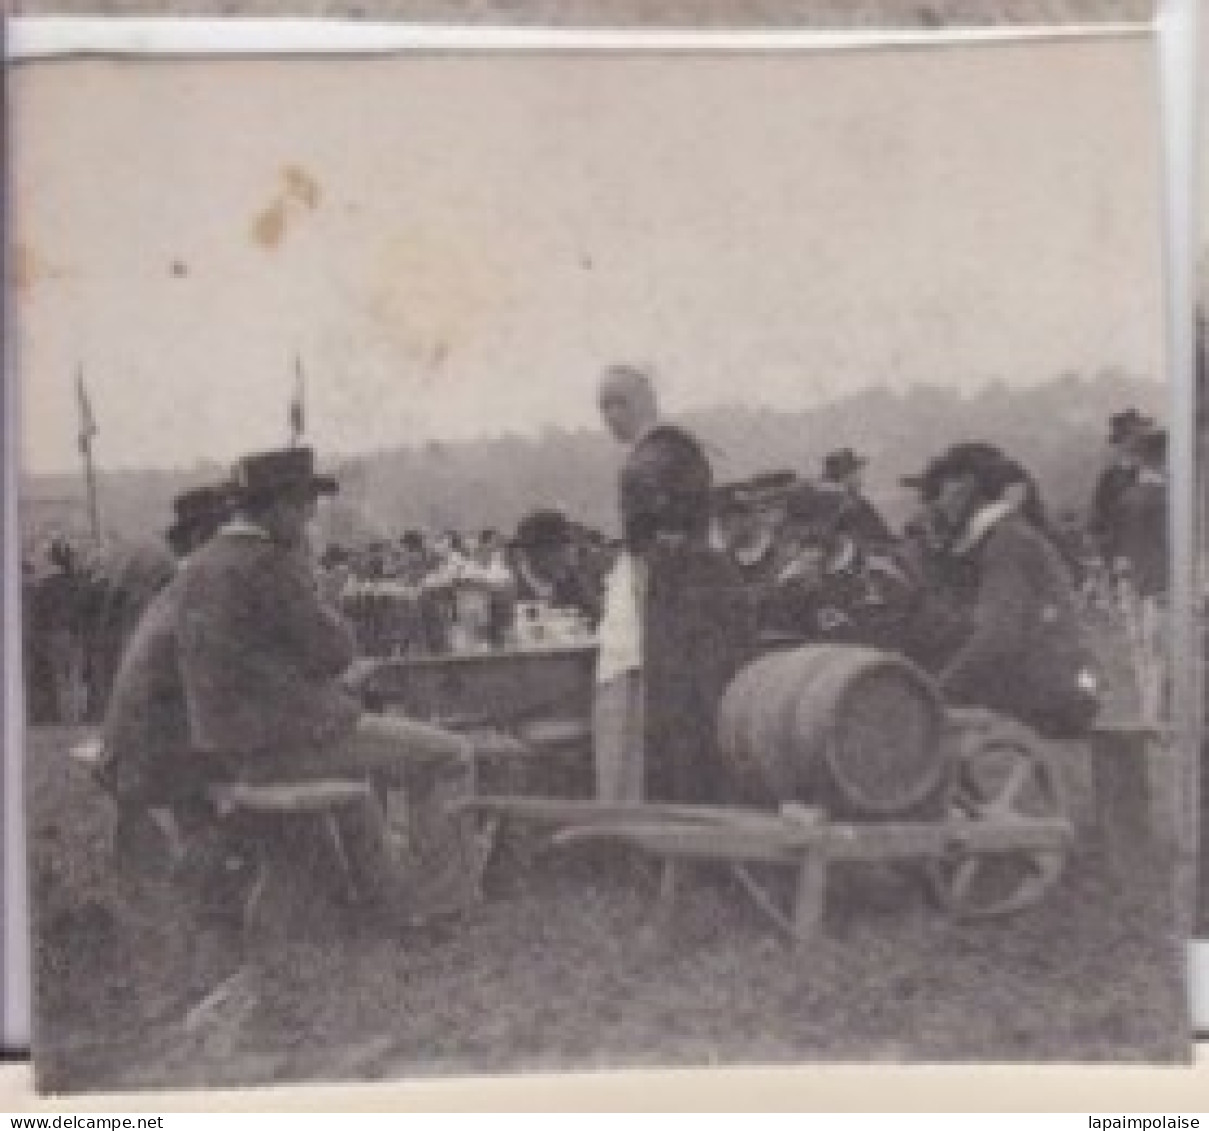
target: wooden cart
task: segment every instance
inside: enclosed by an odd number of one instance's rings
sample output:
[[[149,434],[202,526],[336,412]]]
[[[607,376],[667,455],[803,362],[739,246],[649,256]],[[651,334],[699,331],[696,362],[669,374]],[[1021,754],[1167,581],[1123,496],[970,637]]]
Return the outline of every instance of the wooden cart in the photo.
[[[944,712],[945,773],[925,818],[838,819],[823,808],[791,800],[778,806],[614,805],[590,801],[587,788],[575,796],[549,796],[551,789],[532,788],[535,781],[551,781],[545,770],[553,754],[590,769],[593,646],[579,645],[386,661],[376,667],[361,685],[386,707],[462,730],[498,729],[517,738],[528,762],[524,773],[498,778],[514,787],[481,795],[465,803],[484,815],[544,826],[558,845],[601,839],[628,844],[656,856],[664,869],[660,905],[668,915],[680,876],[687,862],[709,860],[725,864],[763,912],[789,937],[808,939],[821,921],[829,864],[846,859],[915,864],[938,903],[956,917],[1004,915],[1035,903],[1060,879],[1074,833],[1048,747],[1027,728],[987,711]],[[770,871],[795,873],[794,893],[787,906],[761,878]]]
[[[479,797],[466,804],[482,812],[543,824],[554,830],[555,844],[600,839],[628,844],[654,855],[662,865],[658,918],[667,924],[685,864],[709,860],[726,865],[759,909],[786,935],[799,943],[813,938],[822,920],[830,865],[844,860],[915,865],[937,903],[956,918],[985,918],[1019,911],[1039,901],[1060,879],[1074,836],[1055,771],[1041,744],[1024,728],[984,713],[956,713],[953,735],[964,747],[944,788],[943,815],[931,820],[836,821],[820,808],[789,802],[773,811],[737,806],[618,805],[544,798]],[[795,877],[787,907],[777,895],[782,884],[767,882],[768,871],[787,871]]]

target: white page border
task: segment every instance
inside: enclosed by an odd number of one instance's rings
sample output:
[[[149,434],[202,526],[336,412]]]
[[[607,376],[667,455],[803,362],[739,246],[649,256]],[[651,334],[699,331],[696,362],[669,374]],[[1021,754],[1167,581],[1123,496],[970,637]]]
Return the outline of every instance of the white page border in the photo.
[[[8,39],[10,60],[50,58],[81,54],[144,55],[156,56],[379,53],[412,50],[498,51],[503,50],[681,51],[704,50],[731,52],[862,49],[892,46],[935,46],[946,43],[997,43],[1150,34],[1150,24],[1128,22],[1050,26],[1010,25],[980,28],[811,30],[569,27],[400,23],[310,19],[86,17],[10,17]]]

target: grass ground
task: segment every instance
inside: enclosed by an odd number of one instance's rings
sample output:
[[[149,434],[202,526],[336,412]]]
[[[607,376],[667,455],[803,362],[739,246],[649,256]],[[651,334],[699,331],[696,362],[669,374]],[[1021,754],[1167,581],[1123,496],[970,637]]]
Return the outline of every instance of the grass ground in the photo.
[[[803,955],[791,954],[730,882],[707,871],[686,887],[671,947],[659,945],[649,931],[654,877],[622,861],[563,850],[516,872],[457,928],[400,941],[378,933],[337,931],[288,942],[243,962],[237,949],[185,925],[174,892],[120,882],[108,862],[111,813],[84,770],[66,756],[78,731],[44,727],[31,734],[28,751],[37,1002],[35,1054],[40,1087],[54,1091],[400,1077],[575,1067],[776,1063],[810,1060],[1182,1060],[1186,1055],[1182,953],[1171,900],[1173,848],[1162,835],[1146,839],[1135,822],[1097,821],[1085,752],[1068,749],[1064,767],[1078,829],[1077,846],[1064,878],[1043,903],[1008,920],[961,924],[934,911],[910,875],[872,870],[834,874],[822,937]],[[238,968],[225,999],[198,1010],[207,993]]]

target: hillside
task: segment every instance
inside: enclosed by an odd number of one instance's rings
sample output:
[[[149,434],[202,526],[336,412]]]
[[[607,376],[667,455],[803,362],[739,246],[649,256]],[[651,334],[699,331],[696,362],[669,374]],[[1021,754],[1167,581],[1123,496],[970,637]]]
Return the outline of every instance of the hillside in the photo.
[[[987,439],[999,443],[1035,471],[1051,508],[1083,507],[1099,467],[1107,414],[1130,404],[1164,417],[1165,391],[1160,384],[1107,373],[1094,380],[1067,375],[1024,391],[993,383],[972,397],[921,385],[901,394],[882,388],[864,391],[809,411],[789,413],[730,405],[683,418],[707,443],[718,479],[727,480],[775,467],[813,474],[827,451],[847,444],[869,455],[868,490],[893,520],[901,520],[911,500],[897,482],[946,445],[961,439]],[[557,504],[580,519],[610,530],[614,521],[616,471],[620,453],[602,431],[569,431],[550,428],[533,437],[506,435],[464,443],[434,443],[335,460],[345,489],[324,518],[328,540],[351,542],[413,526],[511,529],[527,508]],[[110,535],[125,539],[156,537],[169,520],[171,497],[183,487],[219,477],[223,469],[214,466],[175,471],[100,473],[99,490],[103,523]],[[78,475],[29,476],[24,483],[22,526],[27,539],[55,524],[83,530],[82,486]]]

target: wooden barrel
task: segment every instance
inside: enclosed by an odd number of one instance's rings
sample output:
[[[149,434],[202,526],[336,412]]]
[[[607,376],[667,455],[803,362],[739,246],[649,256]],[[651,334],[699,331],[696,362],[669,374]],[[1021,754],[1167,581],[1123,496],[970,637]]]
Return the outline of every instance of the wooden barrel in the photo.
[[[842,645],[811,645],[768,654],[744,667],[727,687],[718,712],[718,747],[740,802],[764,805],[798,800],[820,805],[836,816],[879,818],[918,813],[938,798],[947,775],[950,745],[945,742],[944,709],[937,690],[925,674],[903,658],[869,649]]]

